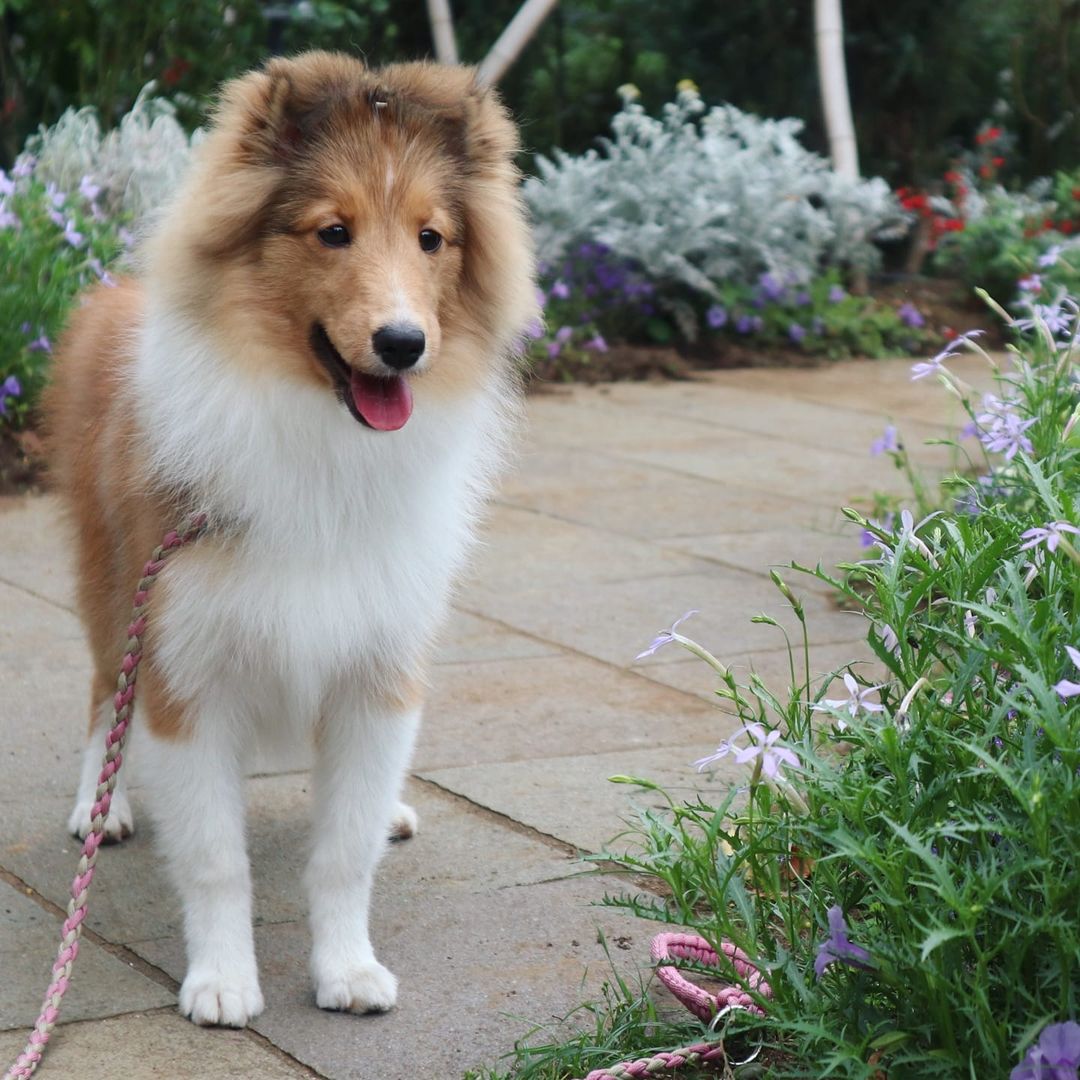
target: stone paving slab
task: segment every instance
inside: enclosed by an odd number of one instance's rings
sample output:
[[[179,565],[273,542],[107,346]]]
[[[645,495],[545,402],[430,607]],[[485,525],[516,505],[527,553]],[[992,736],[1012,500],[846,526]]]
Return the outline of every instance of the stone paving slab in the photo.
[[[660,797],[630,785],[610,783],[608,778],[616,775],[640,777],[661,784],[676,799],[693,799],[697,792],[720,793],[733,783],[745,783],[747,770],[723,758],[713,773],[697,774],[693,762],[711,753],[735,728],[733,719],[717,710],[714,724],[694,744],[643,750],[621,750],[604,753],[424,771],[420,776],[481,806],[564,841],[585,852],[600,852],[623,829],[620,823],[633,816],[635,804],[659,808],[667,804]]]
[[[617,413],[609,420],[609,448],[628,445],[626,411],[687,420],[689,434],[700,433],[700,423],[730,431],[749,432],[808,447],[828,447],[864,460],[890,417],[886,402],[881,409],[864,412],[775,392],[775,378],[764,391],[736,386],[729,374],[700,376],[707,389],[704,393],[699,382],[658,384],[617,384],[610,389],[609,408],[620,407],[624,415],[620,426]],[[948,453],[939,447],[926,447],[923,441],[955,434],[956,403],[948,399],[944,408],[927,404],[926,419],[900,418],[901,433],[914,457],[929,464],[948,463]],[[539,439],[552,411],[547,409],[533,423]],[[570,409],[561,421],[569,429],[577,418]],[[595,405],[590,401],[581,405],[594,423]],[[893,366],[889,386],[898,373]]]
[[[45,1060],[38,1073],[44,1079],[97,1077],[110,1080],[252,1080],[293,1080],[318,1076],[245,1032],[196,1027],[173,1011],[161,1010],[148,1013],[131,1013],[90,1023],[62,1024],[52,1036]],[[5,1067],[22,1050],[22,1033],[0,1033],[0,1062]]]
[[[602,929],[620,973],[632,980],[647,953],[650,936],[663,928],[591,905],[602,899],[605,886],[595,877],[564,877],[581,867],[557,863],[553,870],[565,879],[482,892],[409,890],[391,895],[384,877],[373,911],[372,931],[377,955],[399,978],[399,1005],[388,1014],[359,1016],[316,1009],[307,973],[308,933],[301,923],[265,926],[255,932],[267,1010],[252,1025],[281,1049],[333,1080],[414,1080],[418,1077],[454,1078],[482,1064],[493,1065],[536,1024],[564,1015],[585,1000],[597,997],[612,969],[597,936]],[[184,964],[179,940],[170,938],[137,946],[144,957],[178,978]]]
[[[516,591],[488,589],[483,581],[474,583],[463,596],[462,603],[481,615],[511,623],[541,638],[620,667],[628,667],[659,630],[693,608],[701,613],[695,620],[694,635],[717,656],[741,654],[751,650],[776,648],[778,638],[776,628],[752,623],[751,618],[764,611],[791,632],[797,631],[795,616],[767,577],[734,571],[643,577],[614,582],[590,582],[568,590],[539,586]],[[803,594],[802,600],[817,641],[822,644],[855,639],[863,632],[862,616],[837,609],[830,599],[816,592]],[[675,662],[677,655],[667,648],[656,655],[659,663]]]
[[[3,730],[17,736],[5,738],[0,746],[0,804],[23,799],[29,789],[37,793],[74,793],[77,785],[81,745],[86,729],[90,693],[91,665],[77,617],[53,603],[0,582],[0,692],[2,696]]]
[[[45,910],[36,902],[5,881],[0,881],[0,1029],[30,1029],[37,1017],[44,992],[51,979],[51,968],[59,945],[62,918]],[[79,1020],[104,1017],[124,1012],[151,1009],[175,1003],[175,996],[171,992],[84,937],[70,987],[64,1000],[64,1020]],[[0,1061],[0,1067],[7,1068],[8,1061]]]
[[[544,448],[529,456],[527,466],[511,476],[503,486],[499,502],[640,539],[657,540],[669,535],[699,535],[782,527],[796,521],[810,525],[834,521],[835,507],[808,499],[796,500],[757,489],[727,485],[590,451]]]
[[[414,768],[421,769],[529,759],[538,756],[574,755],[586,747],[593,750],[646,747],[693,739],[710,721],[710,710],[635,673],[623,671],[569,651],[559,656],[465,665],[445,665],[434,671],[430,696],[414,760]]]
[[[0,498],[0,534],[4,538],[0,548],[0,581],[37,594],[61,607],[74,610],[70,546],[67,541],[67,527],[62,518],[59,499],[34,495]]]

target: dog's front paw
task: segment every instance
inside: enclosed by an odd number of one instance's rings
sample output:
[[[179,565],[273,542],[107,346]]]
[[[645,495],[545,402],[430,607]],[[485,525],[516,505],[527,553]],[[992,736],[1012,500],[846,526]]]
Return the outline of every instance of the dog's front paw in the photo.
[[[327,972],[316,982],[316,1004],[321,1008],[333,1010],[346,1010],[361,1013],[387,1011],[395,1006],[397,994],[397,981],[394,975],[377,961],[373,960],[336,973]]]
[[[409,839],[417,833],[419,826],[419,821],[417,813],[411,806],[399,801],[396,805],[390,826],[389,837],[391,841],[399,841]]]
[[[114,791],[111,799],[110,810],[104,821],[104,843],[118,843],[134,832],[134,822],[132,810],[126,795],[119,791]],[[82,840],[89,834],[91,827],[91,811],[94,804],[92,800],[78,800],[75,805],[68,819],[68,832]]]
[[[237,975],[208,970],[191,969],[185,978],[180,990],[179,1005],[181,1013],[199,1025],[217,1025],[233,1027],[243,1027],[263,1010],[264,1003],[256,975]]]

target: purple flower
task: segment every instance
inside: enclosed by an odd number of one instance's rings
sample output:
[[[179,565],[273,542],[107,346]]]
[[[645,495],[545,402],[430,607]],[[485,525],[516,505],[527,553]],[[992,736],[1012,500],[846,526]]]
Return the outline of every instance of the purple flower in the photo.
[[[551,296],[555,298],[564,300],[569,298],[570,294],[570,288],[565,282],[560,279],[555,281],[551,288]]]
[[[1038,257],[1036,261],[1039,268],[1048,268],[1054,266],[1058,261],[1063,248],[1062,244],[1054,244]]]
[[[794,301],[795,305],[802,307],[809,306],[812,301],[809,291],[802,289],[795,294]]]
[[[83,198],[88,202],[93,202],[97,197],[101,190],[101,186],[94,183],[89,175],[85,175],[80,179],[79,191]]]
[[[1080,694],[1080,683],[1073,682],[1063,679],[1052,687],[1063,699],[1066,699]],[[1065,648],[1070,660],[1077,669],[1080,670],[1080,650],[1066,644]]]
[[[52,344],[46,335],[43,332],[38,338],[31,342],[26,346],[28,351],[33,352],[44,352],[52,354]]]
[[[561,345],[556,341],[552,341],[547,344],[546,349],[548,357],[551,359],[558,357],[561,351]]]
[[[67,197],[65,193],[60,191],[52,181],[48,181],[46,185],[45,193],[48,200],[54,209],[58,209],[62,208],[66,201]]]
[[[84,239],[83,235],[76,230],[74,219],[69,219],[65,222],[63,237],[66,242],[71,246],[77,248],[81,246]]]
[[[728,320],[728,315],[726,310],[720,305],[711,305],[706,313],[706,321],[709,327],[713,329],[718,329],[724,327]]]
[[[4,230],[19,225],[19,218],[14,212],[9,210],[3,201],[0,201],[0,230]]]
[[[49,209],[47,212],[48,216],[59,228],[63,229],[65,226],[66,220],[63,214],[54,209]]]
[[[0,416],[8,416],[7,399],[10,397],[17,397],[21,395],[21,385],[15,375],[9,375],[0,386]]]
[[[675,632],[677,627],[693,615],[699,613],[697,609],[692,609],[675,621],[670,628],[661,630],[648,647],[636,656],[634,660],[640,660],[648,656],[653,655],[662,647],[675,640],[677,636]]]
[[[1031,528],[1022,533],[1021,538],[1027,541],[1017,549],[1021,551],[1034,548],[1045,542],[1046,547],[1050,552],[1054,552],[1061,541],[1065,539],[1063,533],[1080,534],[1080,529],[1068,522],[1059,521],[1057,522],[1050,522],[1044,527]]]
[[[27,154],[23,154],[17,159],[12,171],[12,176],[19,178],[26,178],[32,174],[37,163],[37,159],[33,155]]]
[[[843,675],[843,681],[848,691],[848,699],[826,699],[811,706],[811,710],[817,712],[846,712],[854,720],[860,711],[868,713],[881,713],[886,710],[881,704],[867,700],[869,695],[881,689],[884,684],[861,688],[853,676],[848,672]],[[842,732],[847,726],[847,721],[838,718],[836,726]]]
[[[794,322],[789,325],[787,333],[789,338],[793,343],[798,344],[802,342],[805,337],[807,332],[805,328],[799,324]]]
[[[929,361],[917,363],[911,367],[913,381],[941,372],[944,361],[957,354],[960,348],[975,338],[984,334],[984,330],[971,330],[956,337],[947,344],[945,348]]]
[[[1080,1025],[1073,1020],[1044,1027],[1037,1043],[1029,1049],[1023,1061],[1010,1072],[1009,1080],[1077,1080],[1077,1070],[1080,1066]]]
[[[762,772],[771,779],[776,779],[782,765],[799,767],[799,758],[790,748],[775,745],[782,736],[778,729],[767,733],[760,723],[751,723],[736,731],[730,738],[721,743],[717,750],[694,763],[697,769],[701,771],[728,754],[732,754],[737,764],[746,764],[760,757]],[[733,740],[742,734],[746,734],[753,740],[745,747],[737,747]]]
[[[1035,272],[1030,275],[1022,278],[1018,282],[1018,288],[1023,292],[1036,294],[1040,292],[1042,288],[1042,279],[1040,275]]]
[[[554,340],[560,344],[560,345],[566,343],[572,337],[573,329],[569,326],[564,325],[556,332]]]
[[[846,299],[848,295],[842,286],[833,284],[830,288],[826,298],[831,303],[836,304],[841,302]]]
[[[749,334],[761,329],[764,320],[759,316],[754,316],[747,314],[742,314],[737,319],[735,323],[735,329],[741,334]]]
[[[104,267],[100,260],[96,257],[92,257],[87,260],[89,266],[102,283],[108,287],[115,287],[117,283],[113,277]]]
[[[584,348],[599,352],[608,352],[608,345],[604,337],[597,331],[593,337],[586,342]]]
[[[29,321],[25,321],[20,325],[19,329],[21,334],[28,335],[31,333],[32,329],[31,325]]]
[[[774,302],[781,300],[784,296],[786,291],[783,284],[771,273],[764,273],[759,276],[758,283],[758,287],[760,295],[765,301]]]
[[[1041,321],[1053,337],[1068,331],[1075,317],[1073,313],[1068,313],[1063,310],[1064,292],[1063,290],[1052,304],[1039,304],[1028,301],[1023,304],[1031,311],[1031,318],[1017,320],[1014,325],[1020,330],[1033,330]]]
[[[828,908],[829,937],[819,945],[814,967],[816,977],[820,979],[828,966],[835,962],[840,962],[862,970],[872,970],[872,959],[868,951],[850,942],[843,911],[839,904]]]
[[[911,302],[906,302],[900,306],[897,312],[899,319],[908,326],[914,328],[922,328],[925,324],[925,318]]]
[[[868,529],[862,529],[860,533],[860,546],[865,549],[881,543],[876,535]],[[892,532],[894,528],[895,518],[895,514],[891,511],[886,513],[885,518],[880,522],[871,520],[871,524],[878,526],[883,532]]]
[[[15,193],[15,183],[6,173],[3,169],[0,169],[0,199],[5,198]]]
[[[527,325],[525,329],[525,333],[528,338],[532,340],[536,340],[542,337],[544,333],[544,328],[540,318],[533,318]]]
[[[886,452],[897,451],[899,448],[897,428],[891,424],[886,426],[883,435],[874,441],[871,445],[870,451],[872,455],[876,456]]]

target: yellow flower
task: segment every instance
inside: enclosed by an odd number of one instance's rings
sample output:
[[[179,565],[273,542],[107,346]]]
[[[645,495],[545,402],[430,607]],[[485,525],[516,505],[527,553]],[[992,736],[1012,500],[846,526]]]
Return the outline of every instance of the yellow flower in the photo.
[[[642,95],[640,91],[633,83],[627,83],[618,87],[616,92],[624,102],[628,102],[636,100]]]
[[[676,89],[680,92],[685,92],[697,94],[699,93],[699,86],[691,79],[685,78],[676,83]]]

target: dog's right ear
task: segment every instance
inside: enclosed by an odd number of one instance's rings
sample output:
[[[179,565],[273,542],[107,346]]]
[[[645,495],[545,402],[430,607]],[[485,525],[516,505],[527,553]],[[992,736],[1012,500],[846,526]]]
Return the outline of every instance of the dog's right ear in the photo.
[[[236,151],[244,164],[261,166],[286,165],[310,143],[344,91],[343,84],[350,75],[355,82],[357,60],[328,54],[308,53],[303,63],[283,58],[272,58],[262,69],[232,81],[224,88],[214,127],[232,132]]]

